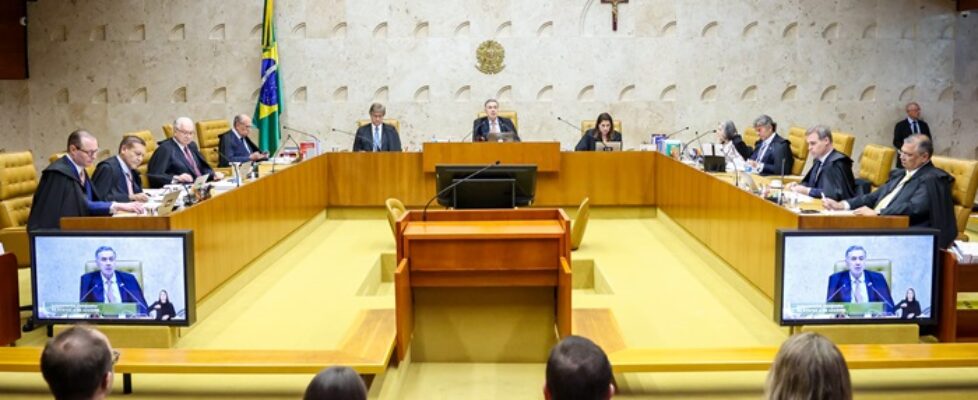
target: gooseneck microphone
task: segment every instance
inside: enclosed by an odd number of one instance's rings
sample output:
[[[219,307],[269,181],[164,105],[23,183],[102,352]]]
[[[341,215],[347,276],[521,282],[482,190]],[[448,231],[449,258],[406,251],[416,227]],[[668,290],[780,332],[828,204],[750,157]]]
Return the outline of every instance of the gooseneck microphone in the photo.
[[[556,116],[557,120],[561,121],[576,132],[578,131],[578,128],[568,121],[564,119],[559,116]]]
[[[368,135],[367,137],[359,136],[352,132],[334,128],[331,128],[331,131],[347,135],[354,138],[354,144],[358,140],[365,140],[368,144],[370,149],[374,149],[374,144],[371,137]]]
[[[428,200],[423,209],[422,218],[423,221],[426,221],[427,214],[427,210],[432,201],[433,201],[448,191],[454,188],[460,184],[467,181],[481,173],[491,168],[500,164],[499,159],[494,162],[474,172],[444,188],[440,191],[434,196]]]
[[[317,155],[320,154],[321,142],[318,136],[312,134],[302,130],[291,128],[293,127],[285,126],[283,125],[283,129],[295,132],[312,139],[316,143],[317,151]]]
[[[685,127],[680,129],[666,135],[666,139],[668,139],[682,132],[689,130],[689,126],[687,126]]]
[[[895,306],[886,300],[886,296],[882,295],[873,285],[872,282],[867,282],[866,284],[868,288],[872,289],[875,294],[876,292],[877,296],[879,296],[881,300],[891,308]]]
[[[697,141],[702,137],[710,133],[712,133],[716,131],[714,130],[708,130],[701,133],[697,132],[695,137],[692,139],[688,141],[683,144],[681,154],[685,154],[685,152],[688,148],[688,147],[693,141]]]
[[[835,296],[845,288],[848,286],[846,285],[841,285],[837,290],[832,293],[826,298],[826,302],[830,302]]]
[[[79,297],[79,301],[82,302],[84,301],[86,297],[90,294],[96,289],[97,285],[93,285],[90,289]]]
[[[269,173],[274,173],[277,164],[278,156],[277,158],[278,153],[282,150],[288,141],[291,141],[296,147],[298,150],[300,147],[294,139],[289,133],[276,150],[272,155],[272,160],[273,160],[271,172]]]
[[[136,300],[137,304],[141,305],[145,309],[148,311],[149,307],[136,296],[129,290],[125,287],[124,283],[119,283],[118,285],[120,289],[122,289],[127,293],[128,293],[130,297]],[[138,311],[137,314],[139,314]]]

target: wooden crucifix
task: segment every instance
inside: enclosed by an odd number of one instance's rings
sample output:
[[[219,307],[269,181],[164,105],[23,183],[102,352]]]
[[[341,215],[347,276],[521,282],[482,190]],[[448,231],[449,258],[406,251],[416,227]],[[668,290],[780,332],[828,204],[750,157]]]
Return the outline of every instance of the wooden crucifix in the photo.
[[[628,0],[601,0],[601,2],[607,4],[611,4],[612,8],[612,27],[613,31],[617,31],[618,21],[618,5],[621,4],[628,3]]]

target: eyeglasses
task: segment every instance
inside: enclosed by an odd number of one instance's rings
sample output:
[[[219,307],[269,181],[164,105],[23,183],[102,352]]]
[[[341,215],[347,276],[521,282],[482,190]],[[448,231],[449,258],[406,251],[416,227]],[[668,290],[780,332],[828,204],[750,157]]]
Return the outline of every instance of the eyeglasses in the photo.
[[[112,365],[115,365],[118,361],[121,355],[121,353],[120,352],[116,350],[113,350],[111,351],[112,355]]]
[[[180,133],[188,135],[191,135],[195,133],[193,130],[187,131],[189,130],[184,130],[174,127],[174,131]]]
[[[899,158],[908,158],[913,157],[917,155],[916,153],[909,153],[898,150],[897,153]]]

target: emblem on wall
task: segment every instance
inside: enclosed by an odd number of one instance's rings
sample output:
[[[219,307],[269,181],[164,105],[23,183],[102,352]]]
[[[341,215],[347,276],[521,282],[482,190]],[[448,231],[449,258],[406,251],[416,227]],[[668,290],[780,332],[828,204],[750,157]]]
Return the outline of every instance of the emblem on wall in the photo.
[[[476,50],[476,55],[477,61],[476,68],[484,74],[495,74],[501,72],[505,67],[504,63],[505,51],[501,44],[493,40],[488,40],[481,43]]]

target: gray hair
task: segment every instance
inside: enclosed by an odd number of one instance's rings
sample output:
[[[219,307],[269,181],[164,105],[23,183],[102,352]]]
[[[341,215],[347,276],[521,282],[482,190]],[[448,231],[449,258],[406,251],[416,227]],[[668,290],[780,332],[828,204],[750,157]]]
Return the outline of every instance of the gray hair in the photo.
[[[721,132],[723,136],[727,141],[731,140],[738,135],[737,129],[733,121],[728,120],[721,123]]]
[[[753,126],[756,127],[763,126],[767,126],[772,128],[772,130],[776,130],[776,125],[772,118],[767,115],[761,115],[754,120]]]
[[[814,133],[818,135],[819,140],[823,140],[827,139],[831,144],[833,140],[831,129],[825,125],[816,125],[806,130],[806,136],[810,135]]]
[[[933,144],[929,137],[925,135],[917,133],[919,134],[913,134],[909,136],[904,140],[904,144],[916,144],[916,149],[918,154],[927,154],[928,157],[932,156],[934,151]]]
[[[484,107],[488,105],[490,103],[496,103],[498,106],[499,102],[494,98],[490,98],[484,102]]]
[[[179,117],[174,120],[173,124],[174,128],[177,128],[186,125],[190,126],[191,131],[192,130],[194,125],[193,120],[188,117]],[[184,128],[179,128],[182,129]]]
[[[239,115],[235,115],[233,119],[232,124],[235,125],[242,123],[244,119],[249,118],[249,116],[244,114],[237,114]]]
[[[379,103],[373,103],[370,107],[368,111],[369,114],[378,113],[384,115],[386,114],[386,110],[385,106]]]

